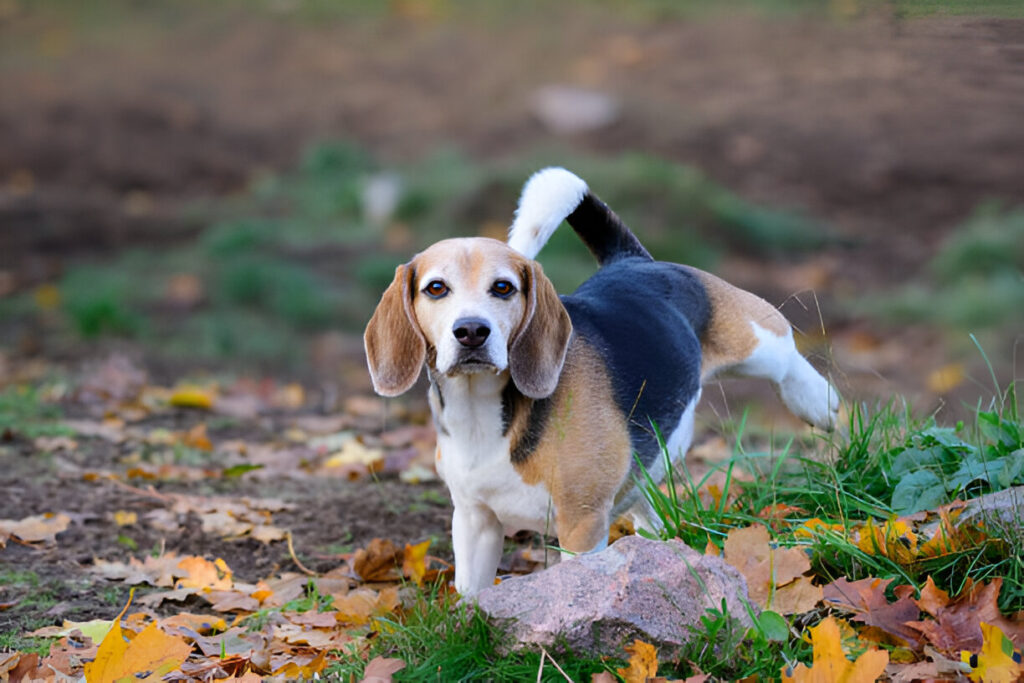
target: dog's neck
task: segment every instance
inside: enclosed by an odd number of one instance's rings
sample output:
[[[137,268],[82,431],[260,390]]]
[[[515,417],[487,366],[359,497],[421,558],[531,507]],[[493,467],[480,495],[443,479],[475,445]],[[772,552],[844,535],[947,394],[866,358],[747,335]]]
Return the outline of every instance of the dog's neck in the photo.
[[[431,386],[428,399],[440,437],[454,436],[459,440],[491,440],[502,437],[505,430],[503,411],[503,394],[510,381],[509,371],[499,373],[481,372],[446,375],[430,373]]]

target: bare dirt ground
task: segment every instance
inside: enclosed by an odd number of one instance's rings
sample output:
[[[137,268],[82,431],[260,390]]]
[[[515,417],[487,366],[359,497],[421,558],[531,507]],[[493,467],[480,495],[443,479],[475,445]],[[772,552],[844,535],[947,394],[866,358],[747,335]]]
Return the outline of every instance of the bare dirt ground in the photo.
[[[71,263],[116,249],[188,239],[198,228],[182,210],[195,202],[237,194],[264,170],[289,168],[304,145],[323,138],[354,139],[385,159],[410,159],[451,141],[477,157],[499,158],[548,144],[609,153],[637,150],[692,164],[753,202],[803,210],[834,225],[850,241],[811,263],[756,263],[739,255],[723,264],[723,275],[773,301],[804,328],[819,325],[818,313],[786,298],[815,286],[830,331],[860,341],[861,356],[836,345],[838,370],[877,392],[923,392],[921,376],[943,362],[944,342],[926,329],[882,330],[828,311],[830,292],[881,292],[917,274],[950,230],[986,198],[1024,204],[1024,21],[968,18],[899,21],[887,16],[841,19],[727,17],[685,21],[676,18],[616,17],[568,4],[544,20],[496,20],[398,12],[383,18],[322,19],[222,8],[211,12],[156,10],[81,25],[63,13],[16,10],[0,17],[0,264],[7,292],[48,281]],[[117,467],[123,452],[91,439],[71,459],[35,457],[32,442],[15,434],[0,450],[0,519],[60,510],[77,515],[56,546],[44,551],[12,544],[0,552],[0,568],[36,571],[58,600],[52,618],[111,617],[121,596],[110,597],[82,571],[94,558],[126,557],[110,514],[121,509],[145,512],[153,502],[108,483],[81,480],[80,469]],[[377,535],[405,541],[446,533],[446,507],[392,479],[370,484],[312,480],[255,484],[245,477],[213,485],[159,483],[159,490],[279,497],[302,506],[274,516],[277,524],[292,530],[299,553],[313,564],[340,540],[358,545]],[[531,113],[530,100],[538,86],[567,82],[610,92],[624,103],[621,118],[606,130],[563,138],[549,132]],[[189,527],[175,538],[140,529],[135,544],[146,551],[155,545],[226,558],[239,575],[251,580],[291,566],[286,549],[247,541],[224,542]],[[41,615],[37,609],[0,611],[0,632],[17,630]],[[278,432],[285,424],[274,418],[231,426],[249,432]],[[23,602],[32,585],[3,586],[0,602]],[[197,417],[185,412],[172,418],[180,431]],[[10,366],[26,360],[12,351]],[[342,391],[365,392],[365,383]]]

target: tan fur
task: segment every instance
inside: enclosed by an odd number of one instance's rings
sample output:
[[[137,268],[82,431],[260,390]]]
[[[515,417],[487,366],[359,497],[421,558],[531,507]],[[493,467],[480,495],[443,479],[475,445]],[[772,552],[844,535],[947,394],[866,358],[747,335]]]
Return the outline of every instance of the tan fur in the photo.
[[[780,312],[765,300],[747,291],[740,289],[713,275],[695,268],[687,267],[705,286],[711,309],[711,314],[707,329],[701,339],[702,351],[702,382],[718,373],[746,360],[758,346],[759,342],[752,327],[751,322],[781,338],[790,332],[790,324]]]
[[[562,547],[571,552],[588,551],[604,539],[613,502],[629,471],[631,450],[625,417],[617,408],[604,364],[594,349],[576,336],[571,341],[562,380],[552,398],[553,405],[538,447],[525,462],[515,466],[525,482],[531,484],[542,482],[547,486],[557,512],[554,529]],[[509,434],[513,445],[521,439],[527,423],[530,402],[524,400],[514,410]]]
[[[372,381],[376,391],[385,396],[396,396],[408,390],[416,380],[419,375],[426,356],[426,344],[421,330],[411,309],[411,286],[415,286],[415,268],[410,264],[397,266],[394,279],[384,293],[378,306],[365,331],[364,342]]]

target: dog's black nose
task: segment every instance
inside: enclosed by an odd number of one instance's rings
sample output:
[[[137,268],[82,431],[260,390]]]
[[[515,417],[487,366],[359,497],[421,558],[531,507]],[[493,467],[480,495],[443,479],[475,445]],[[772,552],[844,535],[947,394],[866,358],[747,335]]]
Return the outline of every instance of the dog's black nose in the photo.
[[[490,333],[490,329],[484,321],[476,319],[464,318],[456,321],[453,330],[453,334],[460,344],[466,347],[473,348],[481,346],[486,340]]]

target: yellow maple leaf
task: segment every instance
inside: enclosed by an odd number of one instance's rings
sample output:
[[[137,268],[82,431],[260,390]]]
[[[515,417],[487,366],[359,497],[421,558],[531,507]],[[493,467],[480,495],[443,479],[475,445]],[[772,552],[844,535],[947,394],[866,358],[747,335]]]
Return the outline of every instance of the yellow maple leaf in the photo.
[[[833,617],[829,617],[810,629],[813,648],[813,662],[811,668],[801,663],[796,665],[791,672],[782,671],[782,683],[873,683],[881,675],[889,661],[888,653],[883,650],[871,649],[863,653],[853,662],[847,659],[843,651],[840,624]]]
[[[129,601],[115,619],[99,647],[94,661],[86,664],[84,671],[86,679],[92,683],[112,683],[126,679],[133,681],[160,681],[166,674],[179,668],[191,653],[192,647],[183,640],[166,634],[153,622],[128,642],[120,626],[120,621],[131,602],[130,596]]]
[[[1021,662],[1021,652],[1014,649],[1013,644],[997,626],[982,622],[980,626],[982,631],[983,641],[981,651],[976,655],[968,651],[961,651],[961,660],[971,666],[972,670],[969,677],[972,681],[990,683],[1011,683],[1020,679],[1024,674],[1024,666]]]
[[[418,544],[412,545],[406,544],[404,550],[403,566],[402,569],[404,575],[410,578],[415,582],[417,586],[422,585],[424,575],[426,574],[426,554],[431,542],[429,539]]]
[[[637,639],[632,645],[626,645],[625,650],[630,656],[627,668],[616,669],[618,673],[626,683],[645,683],[647,679],[656,677],[658,665],[656,648],[652,645]]]

